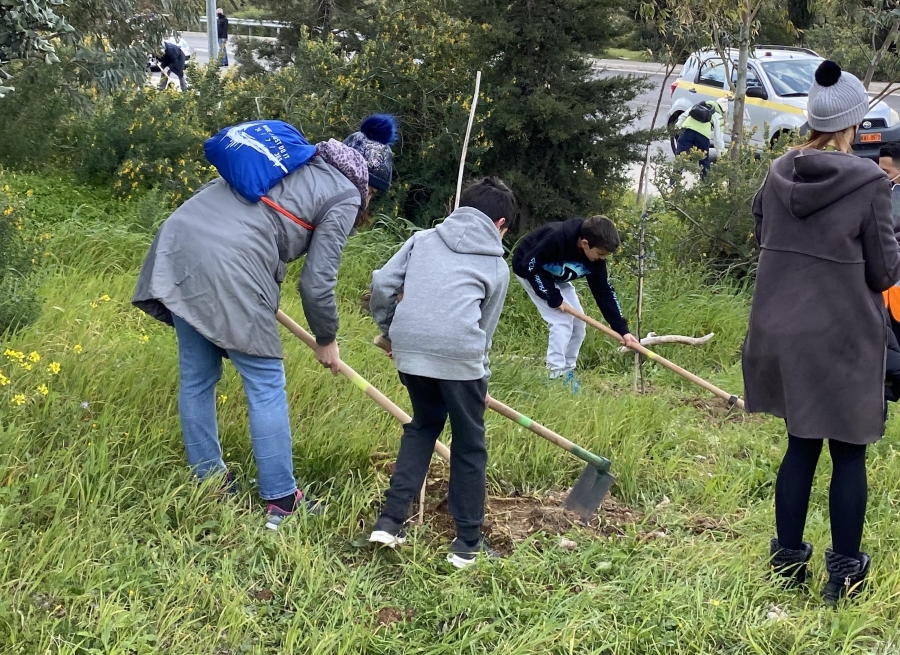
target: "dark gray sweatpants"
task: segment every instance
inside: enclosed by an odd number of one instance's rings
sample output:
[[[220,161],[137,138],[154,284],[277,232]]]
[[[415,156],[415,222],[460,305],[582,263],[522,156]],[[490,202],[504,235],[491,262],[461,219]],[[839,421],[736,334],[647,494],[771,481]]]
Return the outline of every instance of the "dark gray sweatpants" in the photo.
[[[427,474],[435,443],[449,416],[452,432],[449,492],[449,508],[457,527],[457,537],[470,543],[480,538],[484,515],[487,453],[485,442],[484,414],[487,383],[485,379],[466,381],[443,380],[400,373],[401,382],[407,387],[413,410],[412,422],[404,426],[399,452],[389,487],[385,494],[385,504],[381,513],[398,522],[404,522],[408,516],[409,505],[418,495]]]

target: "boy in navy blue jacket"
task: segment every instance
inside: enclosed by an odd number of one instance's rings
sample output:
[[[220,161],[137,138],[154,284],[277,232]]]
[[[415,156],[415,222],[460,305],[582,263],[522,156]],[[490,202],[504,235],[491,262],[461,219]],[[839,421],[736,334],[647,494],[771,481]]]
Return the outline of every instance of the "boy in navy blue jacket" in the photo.
[[[550,331],[546,362],[552,378],[560,378],[577,393],[578,387],[574,374],[578,355],[586,333],[585,324],[564,311],[568,307],[583,311],[571,281],[585,276],[592,293],[604,317],[613,329],[623,336],[626,345],[638,344],[637,340],[630,333],[615,292],[608,279],[606,257],[618,249],[620,242],[618,232],[611,220],[603,216],[594,216],[588,219],[574,218],[563,222],[549,223],[529,233],[518,244],[513,255],[513,271],[548,325]]]

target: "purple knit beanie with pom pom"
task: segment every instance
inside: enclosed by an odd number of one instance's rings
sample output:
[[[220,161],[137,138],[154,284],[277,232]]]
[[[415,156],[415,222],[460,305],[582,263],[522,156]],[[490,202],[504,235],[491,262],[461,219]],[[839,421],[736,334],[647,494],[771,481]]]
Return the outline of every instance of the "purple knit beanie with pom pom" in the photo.
[[[393,155],[390,145],[396,141],[398,134],[398,122],[394,116],[385,114],[374,114],[365,119],[361,125],[359,131],[352,134],[344,140],[344,144],[359,152],[365,160],[369,173],[369,185],[383,192],[387,190],[391,182],[393,166]]]

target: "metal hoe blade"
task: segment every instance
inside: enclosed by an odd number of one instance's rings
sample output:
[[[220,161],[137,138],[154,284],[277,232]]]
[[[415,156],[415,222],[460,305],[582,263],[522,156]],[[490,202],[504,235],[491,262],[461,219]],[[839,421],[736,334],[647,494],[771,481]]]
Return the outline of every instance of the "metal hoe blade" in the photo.
[[[564,502],[563,507],[576,513],[587,523],[592,519],[603,499],[610,490],[615,480],[614,476],[607,472],[602,472],[591,465],[587,465],[583,471]]]

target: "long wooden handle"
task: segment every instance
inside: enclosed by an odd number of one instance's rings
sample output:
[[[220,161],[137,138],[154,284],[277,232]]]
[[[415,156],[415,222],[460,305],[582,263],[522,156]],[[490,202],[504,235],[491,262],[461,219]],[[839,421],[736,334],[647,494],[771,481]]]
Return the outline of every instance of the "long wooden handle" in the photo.
[[[627,346],[660,364],[723,399],[743,410],[745,402],[737,396],[729,393],[704,380],[643,346],[638,344]],[[565,311],[575,317],[613,337],[624,344],[623,337],[612,329],[605,325],[581,312],[569,307]]]
[[[491,397],[489,396],[487,406],[491,409],[536,434],[567,451],[603,472],[607,472],[612,464],[608,459],[596,455],[582,448],[560,435]]]
[[[374,387],[342,360],[339,360],[339,371],[347,378],[402,424],[411,422],[411,417]],[[315,338],[298,324],[280,310],[276,314],[277,320],[314,351],[316,344]],[[434,449],[439,456],[446,461],[450,461],[450,451],[442,442],[436,441]]]
[[[569,452],[602,471],[608,471],[611,465],[610,461],[605,458],[597,456],[575,444],[569,440],[495,399],[489,396],[487,403],[488,408],[505,417]],[[391,341],[380,335],[374,338],[373,343],[387,352],[391,351]]]

